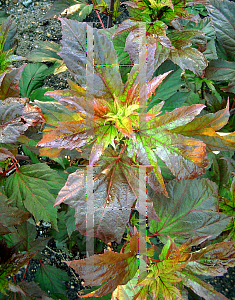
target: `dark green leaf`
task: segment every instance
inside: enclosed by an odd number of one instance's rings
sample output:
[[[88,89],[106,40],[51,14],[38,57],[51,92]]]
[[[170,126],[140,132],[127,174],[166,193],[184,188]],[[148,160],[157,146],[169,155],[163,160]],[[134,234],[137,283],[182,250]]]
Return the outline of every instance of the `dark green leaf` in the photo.
[[[56,294],[60,294],[65,295],[67,289],[64,282],[70,280],[70,278],[65,271],[62,270],[54,266],[46,265],[41,263],[40,267],[37,271],[35,277],[35,281],[39,283],[40,288],[46,292],[50,291],[51,295],[54,299],[59,299],[55,297]]]
[[[224,81],[233,80],[234,82],[235,78],[235,62],[231,62],[221,59],[217,60],[214,60],[210,61],[208,66],[205,71],[205,77],[209,79],[210,80]]]
[[[49,74],[48,72],[48,68],[45,64],[41,63],[36,63],[34,64],[27,64],[22,73],[21,80],[20,78],[19,84],[21,97],[29,97],[33,90],[35,90],[40,87],[44,85],[44,80],[47,76]]]
[[[182,71],[183,70],[179,69],[169,74],[165,80],[164,78],[164,80],[160,87],[152,98],[150,102],[148,107],[150,108],[159,103],[163,100],[164,101],[165,101],[162,111],[165,112],[165,111],[169,112],[176,108],[181,107],[182,105],[186,100],[190,93],[188,89],[186,88],[182,88],[183,83],[181,79],[181,75]]]

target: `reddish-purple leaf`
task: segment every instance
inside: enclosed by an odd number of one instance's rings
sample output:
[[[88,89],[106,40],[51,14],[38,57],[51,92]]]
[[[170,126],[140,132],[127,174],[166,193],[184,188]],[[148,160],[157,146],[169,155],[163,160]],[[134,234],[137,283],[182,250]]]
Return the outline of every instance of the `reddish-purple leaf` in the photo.
[[[87,232],[86,219],[86,214],[91,215],[94,219],[94,235],[105,242],[116,241],[120,243],[121,239],[130,215],[133,204],[136,199],[143,201],[139,197],[139,181],[138,169],[132,166],[133,162],[124,154],[120,155],[107,147],[103,156],[99,161],[99,166],[93,168],[93,201],[94,209],[87,211],[87,172],[84,170],[78,170],[69,176],[66,184],[59,193],[55,203],[55,205],[62,203],[68,204],[70,207],[75,208],[75,219],[76,229],[84,235],[92,236],[93,233]],[[151,214],[155,214],[151,210],[152,203],[151,199],[147,198],[147,210],[149,206]],[[158,220],[156,213],[153,217]]]
[[[29,213],[15,207],[10,206],[7,202],[7,197],[4,195],[0,193],[0,235],[3,235],[15,231],[15,228],[12,226],[18,225],[22,223],[32,216]]]
[[[73,20],[69,20],[61,17],[62,29],[62,47],[59,53],[71,73],[77,82],[84,87],[87,86],[87,82],[93,82],[92,90],[92,94],[97,97],[113,98],[114,92],[117,97],[122,89],[122,80],[119,71],[118,59],[113,45],[104,34],[101,33],[95,28],[90,27],[87,23],[83,23]],[[87,41],[93,43],[91,44],[94,50],[92,58],[87,50]],[[89,73],[86,68],[93,68],[94,63],[94,69]]]
[[[14,69],[10,72],[5,72],[1,75],[0,76],[0,100],[3,100],[9,97],[18,97],[20,96],[19,89],[19,81],[21,77],[21,75],[26,64],[23,65],[17,69]]]
[[[151,224],[150,231],[155,233],[159,236],[161,240],[166,241],[166,236],[176,237],[177,242],[182,243],[187,239],[194,236],[202,236],[211,235],[211,239],[217,237],[227,225],[231,218],[231,217],[219,212],[218,211],[218,200],[217,187],[215,183],[204,178],[198,179],[197,178],[192,180],[180,180],[182,181],[173,180],[165,186],[170,199],[158,193],[151,196],[153,200],[155,210],[161,221],[157,222],[151,219]]]
[[[29,126],[34,126],[40,123],[45,121],[41,111],[37,106],[32,106],[26,103],[26,99],[16,98],[8,98],[5,100],[0,102],[0,143],[13,143],[17,141],[17,138],[27,130]]]
[[[9,157],[11,158],[15,158],[13,154],[8,150],[4,148],[0,148],[0,161],[4,161],[5,160]]]

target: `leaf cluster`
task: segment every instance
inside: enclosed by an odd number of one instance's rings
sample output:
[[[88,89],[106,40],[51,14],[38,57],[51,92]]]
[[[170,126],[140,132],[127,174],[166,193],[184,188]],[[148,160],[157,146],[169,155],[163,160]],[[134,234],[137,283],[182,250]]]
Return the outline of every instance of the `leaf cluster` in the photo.
[[[70,280],[65,271],[44,262],[42,251],[47,245],[52,236],[57,248],[69,256],[76,251],[88,256],[79,260],[64,260],[84,281],[85,286],[94,286],[90,293],[80,294],[80,298],[137,299],[189,299],[189,293],[208,299],[228,299],[203,280],[201,276],[221,276],[227,272],[227,268],[235,266],[235,178],[235,159],[234,96],[235,92],[234,25],[235,3],[228,1],[135,0],[126,2],[131,18],[119,25],[104,29],[93,28],[81,20],[60,18],[63,36],[60,45],[47,43],[43,44],[43,54],[32,53],[30,59],[37,62],[25,64],[18,68],[4,69],[0,79],[0,291],[0,299],[68,299],[64,282]],[[51,73],[57,74],[67,68],[74,80],[68,79],[69,89],[55,91],[43,86],[44,79]],[[51,16],[74,4],[82,17],[89,3],[75,1],[58,1],[52,9]],[[24,280],[32,257],[41,261],[33,282],[27,284]],[[7,23],[2,25],[2,53],[5,53],[5,45],[11,49],[8,38],[11,22],[9,18]],[[50,225],[46,237],[37,237],[36,226],[42,222]],[[15,274],[25,266],[23,279],[17,283]],[[105,12],[108,8],[103,1],[95,8]],[[52,61],[54,65],[50,68],[44,62]],[[156,243],[157,237],[162,244]]]

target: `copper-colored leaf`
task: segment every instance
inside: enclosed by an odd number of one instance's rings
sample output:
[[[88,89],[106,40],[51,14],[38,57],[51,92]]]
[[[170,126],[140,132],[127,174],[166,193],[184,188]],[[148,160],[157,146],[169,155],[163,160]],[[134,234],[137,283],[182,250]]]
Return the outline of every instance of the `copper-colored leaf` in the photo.
[[[138,261],[136,257],[139,253],[139,249],[138,245],[139,235],[137,231],[136,234],[131,237],[129,246],[130,250],[123,253],[118,253],[107,251],[103,254],[91,256],[91,257],[81,260],[77,260],[66,262],[68,266],[72,267],[84,280],[86,285],[98,286],[104,284],[102,287],[95,291],[84,296],[80,296],[81,298],[92,297],[100,297],[104,295],[114,291],[118,285],[126,284],[135,274],[137,270],[138,266]]]
[[[228,267],[232,267],[235,266],[235,251],[234,240],[229,242],[223,242],[215,244],[210,245],[198,251],[193,253],[190,261],[186,269],[191,271],[195,274],[210,276],[223,276],[227,271]]]
[[[119,71],[118,59],[113,45],[111,41],[109,41],[107,37],[99,32],[96,28],[91,28],[87,23],[83,23],[73,20],[69,20],[61,17],[63,38],[62,39],[62,47],[59,53],[66,65],[68,69],[75,79],[81,86],[85,87],[88,82],[93,82],[93,89],[92,94],[97,97],[101,97],[112,98],[114,93],[118,96],[122,89],[122,80]],[[87,51],[87,44],[92,37],[92,45],[94,49],[92,58]],[[86,68],[92,68],[94,63],[94,72],[88,72]],[[92,29],[92,35],[91,33],[87,40],[87,32],[91,32]]]
[[[229,103],[228,101],[226,108],[214,113],[207,114],[201,117],[196,118],[189,123],[185,125],[172,130],[172,132],[177,133],[184,135],[193,137],[202,140],[206,144],[209,149],[214,150],[220,150],[225,151],[235,149],[235,146],[233,137],[234,133],[231,133],[228,135],[223,136],[222,134],[215,132],[220,129],[227,124],[229,117]]]

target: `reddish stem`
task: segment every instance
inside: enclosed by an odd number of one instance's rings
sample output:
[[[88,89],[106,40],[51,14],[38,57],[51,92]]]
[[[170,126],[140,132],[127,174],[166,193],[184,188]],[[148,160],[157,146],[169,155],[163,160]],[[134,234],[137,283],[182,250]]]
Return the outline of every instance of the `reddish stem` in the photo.
[[[9,169],[5,170],[2,174],[3,177],[6,176],[6,175],[10,170],[14,168],[14,165],[12,165]]]
[[[131,212],[129,217],[129,221],[127,222],[130,222],[133,212],[133,208],[135,207],[135,201],[132,206]]]
[[[124,245],[122,247],[120,253],[122,254],[125,246],[126,246],[129,241],[126,241]]]
[[[24,281],[28,268],[30,261],[28,261],[25,272],[24,273],[22,281]]]
[[[95,9],[97,15],[101,24],[103,29],[105,29],[104,25],[102,21],[98,12],[99,11]],[[95,8],[95,6],[93,0],[91,0],[94,8]]]
[[[13,164],[16,169],[17,172],[18,170],[17,164],[19,162],[15,159],[11,158],[11,160]]]
[[[121,150],[120,154],[122,154],[125,150],[127,147],[127,145],[123,146],[123,148]]]
[[[15,285],[17,285],[16,279],[14,274],[14,276],[13,277]]]
[[[235,97],[234,95],[234,99],[231,109],[235,108]]]

